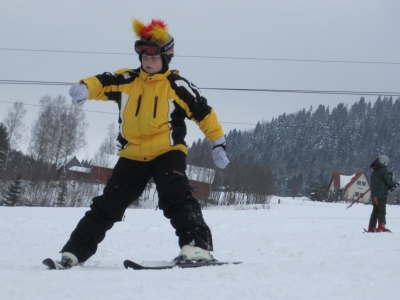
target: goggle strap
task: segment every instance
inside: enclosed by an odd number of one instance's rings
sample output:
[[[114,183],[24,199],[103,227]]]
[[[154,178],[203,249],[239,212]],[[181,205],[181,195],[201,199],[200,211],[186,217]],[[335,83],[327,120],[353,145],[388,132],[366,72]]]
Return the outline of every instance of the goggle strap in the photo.
[[[166,44],[161,47],[160,48],[160,54],[162,54],[166,52],[171,49],[174,45],[174,40],[172,37],[171,41],[170,41]]]

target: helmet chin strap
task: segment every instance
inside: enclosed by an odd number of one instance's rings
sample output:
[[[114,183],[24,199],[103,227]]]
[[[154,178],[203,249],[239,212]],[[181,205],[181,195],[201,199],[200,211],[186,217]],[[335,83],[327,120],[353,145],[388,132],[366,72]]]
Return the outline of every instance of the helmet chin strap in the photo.
[[[163,54],[159,55],[161,56],[162,64],[163,66],[159,73],[161,74],[166,72],[167,71],[169,67],[169,63],[167,59],[165,54]]]

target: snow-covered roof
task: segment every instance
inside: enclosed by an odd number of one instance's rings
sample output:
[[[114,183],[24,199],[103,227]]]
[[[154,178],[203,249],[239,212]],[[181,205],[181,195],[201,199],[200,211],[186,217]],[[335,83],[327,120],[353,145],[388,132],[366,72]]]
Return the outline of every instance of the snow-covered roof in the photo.
[[[69,171],[73,171],[83,173],[90,173],[91,171],[91,169],[89,168],[87,168],[74,166],[70,168],[69,167]]]
[[[333,187],[346,190],[347,189],[360,177],[366,173],[362,172],[358,172],[354,174],[350,175],[348,175],[342,174],[338,172],[334,172],[332,177],[331,186],[333,180]]]
[[[73,160],[76,159],[79,164],[80,165],[81,165],[79,161],[76,157],[77,156],[73,156],[68,159],[67,160],[65,163],[58,163],[57,168],[56,166],[56,170],[60,169],[61,167],[65,166]]]
[[[187,166],[186,171],[187,177],[188,175],[189,180],[207,183],[211,184],[213,182],[215,175],[215,170],[196,166],[188,165]]]
[[[341,189],[345,188],[348,183],[350,183],[350,182],[356,174],[352,174],[354,175],[340,175],[340,189]]]

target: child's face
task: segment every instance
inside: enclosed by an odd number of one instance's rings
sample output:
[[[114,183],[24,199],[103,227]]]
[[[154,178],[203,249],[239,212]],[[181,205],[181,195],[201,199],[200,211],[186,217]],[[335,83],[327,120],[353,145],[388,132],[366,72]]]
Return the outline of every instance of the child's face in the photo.
[[[152,75],[153,74],[160,72],[162,68],[162,63],[161,56],[159,55],[155,55],[151,56],[146,54],[143,54],[142,57],[142,68],[148,73]]]

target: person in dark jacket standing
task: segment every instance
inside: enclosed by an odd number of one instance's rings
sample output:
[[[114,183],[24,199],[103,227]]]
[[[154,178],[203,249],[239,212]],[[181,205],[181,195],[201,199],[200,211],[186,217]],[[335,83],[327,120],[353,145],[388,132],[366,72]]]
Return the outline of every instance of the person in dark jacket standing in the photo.
[[[389,158],[385,155],[381,155],[370,165],[374,170],[371,175],[371,193],[373,209],[370,218],[368,232],[392,232],[385,227],[386,223],[386,205],[388,193],[389,189],[391,191],[398,187],[399,183],[393,182],[391,173],[388,171],[387,167],[389,163]],[[378,221],[378,229],[376,227]]]

